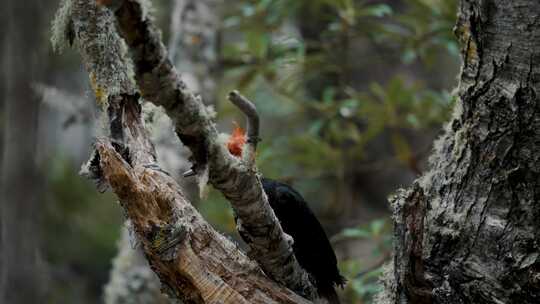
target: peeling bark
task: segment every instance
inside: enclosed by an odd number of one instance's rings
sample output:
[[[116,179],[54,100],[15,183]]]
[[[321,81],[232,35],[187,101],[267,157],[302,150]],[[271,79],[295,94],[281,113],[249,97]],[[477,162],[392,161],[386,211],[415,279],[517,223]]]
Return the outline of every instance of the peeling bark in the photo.
[[[445,134],[436,142],[431,164],[432,169],[421,178],[407,191],[401,191],[393,200],[395,227],[395,250],[393,282],[388,282],[383,303],[540,303],[540,295],[540,173],[540,104],[538,97],[540,86],[540,2],[520,0],[511,1],[499,0],[474,1],[462,0],[455,32],[462,45],[463,66],[459,88],[459,100],[453,118],[446,127]]]
[[[183,143],[191,149],[195,172],[203,179],[208,174],[210,184],[222,192],[231,204],[237,216],[240,220],[242,233],[249,236],[247,242],[251,250],[249,255],[259,263],[267,275],[303,296],[311,299],[316,298],[316,292],[307,274],[299,265],[292,250],[290,239],[283,231],[269,204],[262,187],[258,173],[228,153],[223,143],[218,140],[218,133],[207,108],[203,104],[199,96],[194,95],[180,78],[167,56],[165,48],[160,40],[160,35],[140,2],[136,0],[126,0],[117,2],[115,13],[122,36],[129,48],[135,69],[135,78],[145,99],[157,105],[163,106],[175,123],[176,132]]]
[[[105,143],[98,143],[101,166],[105,177],[118,196],[138,236],[145,254],[153,269],[159,276],[165,292],[174,297],[178,297],[187,303],[308,303],[295,294],[279,287],[264,276],[256,264],[248,260],[236,246],[212,229],[186,200],[178,189],[175,181],[163,172],[141,166],[131,167],[112,146]]]
[[[219,12],[223,4],[221,0],[176,0],[171,15],[171,22],[169,46],[169,56],[174,64],[185,80],[187,85],[195,91],[200,93],[207,104],[214,104],[216,90],[219,26]],[[131,248],[128,233],[123,233],[119,246],[119,252],[114,261],[110,279],[105,289],[105,304],[120,304],[169,303],[174,301],[161,294],[159,280],[138,248]],[[181,173],[185,172],[191,167],[188,158],[190,152],[181,145],[173,130],[172,123],[164,111],[150,104],[144,104],[143,114],[147,110],[147,117],[151,117],[150,136],[156,147],[157,156],[161,167],[171,174],[187,191],[192,191],[194,184],[188,184],[191,180],[183,179]]]
[[[395,256],[392,270],[386,272],[386,291],[381,297],[382,301],[393,303],[538,303],[540,297],[539,202],[540,176],[540,119],[537,92],[539,83],[540,3],[522,0],[511,1],[499,0],[472,1],[462,0],[456,32],[461,42],[464,61],[459,90],[460,101],[443,137],[437,142],[431,169],[407,191],[400,191],[393,199],[395,227]],[[134,228],[146,256],[168,293],[189,303],[299,303],[308,302],[268,279],[255,263],[242,254],[235,245],[213,230],[187,201],[174,180],[157,166],[153,150],[140,120],[139,96],[132,86],[118,39],[106,40],[105,50],[117,57],[105,57],[102,49],[92,47],[102,29],[97,26],[105,22],[106,33],[114,33],[111,14],[83,0],[74,0],[81,9],[81,20],[93,12],[102,15],[76,32],[99,100],[101,96],[109,111],[112,144],[105,140],[97,143],[97,153],[91,165],[113,188]],[[139,2],[135,0],[117,0],[115,14],[134,61],[137,84],[147,100],[164,107],[175,122],[178,135],[192,151],[198,174],[209,170],[210,182],[225,194],[243,224],[241,228],[252,237],[250,245],[256,259],[268,275],[303,295],[314,296],[307,277],[299,267],[261,188],[257,173],[229,155],[217,140],[217,131],[200,99],[188,91],[169,61],[158,34]],[[83,38],[85,31],[91,31],[87,41]]]
[[[84,171],[102,184],[106,182],[117,195],[148,262],[161,281],[163,291],[174,298],[178,298],[187,303],[311,303],[305,299],[267,277],[255,262],[246,257],[237,246],[217,232],[206,222],[186,199],[175,180],[157,165],[153,146],[149,139],[141,118],[140,97],[131,79],[130,64],[125,53],[125,47],[115,32],[112,13],[103,7],[97,7],[93,1],[73,0],[70,7],[72,21],[63,24],[72,24],[82,58],[99,104],[107,110],[109,129],[108,138],[97,140],[96,151]],[[197,115],[194,121],[204,123],[203,127],[193,126],[194,130],[210,130],[216,132],[212,123]],[[181,112],[187,115],[184,119],[190,122],[192,111],[201,111],[202,105],[192,103],[193,107]],[[240,174],[232,166],[242,167],[239,162],[232,164],[225,162],[233,173]],[[259,179],[255,173],[239,171],[249,178]],[[213,149],[219,150],[217,143],[213,143]],[[151,48],[151,44],[138,46]],[[139,82],[139,86],[143,89],[147,88]],[[238,186],[234,180],[231,185]],[[188,99],[196,98],[191,95]]]

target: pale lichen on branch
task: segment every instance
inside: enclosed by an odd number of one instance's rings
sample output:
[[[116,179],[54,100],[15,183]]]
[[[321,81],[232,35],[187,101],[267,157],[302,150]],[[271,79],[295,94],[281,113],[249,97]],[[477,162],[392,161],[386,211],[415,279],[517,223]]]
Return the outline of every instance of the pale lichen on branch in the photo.
[[[167,56],[159,31],[145,14],[146,10],[138,0],[125,0],[119,5],[114,7],[119,29],[128,46],[135,67],[135,78],[145,99],[158,105],[163,106],[175,124],[176,132],[183,143],[191,149],[194,168],[200,179],[208,174],[209,183],[222,192],[230,202],[236,214],[242,223],[244,231],[250,234],[250,247],[254,257],[270,277],[308,298],[316,298],[316,293],[307,273],[299,265],[287,239],[269,204],[256,171],[231,156],[223,144],[218,139],[218,132],[205,106],[197,95],[192,93],[181,79]]]
[[[267,275],[304,296],[315,299],[315,292],[307,275],[296,262],[290,245],[269,206],[258,176],[229,154],[223,144],[217,140],[217,132],[210,113],[198,97],[191,93],[180,79],[167,57],[159,36],[147,14],[148,10],[138,1],[123,1],[116,11],[116,18],[125,40],[120,39],[116,31],[113,13],[91,0],[65,0],[71,4],[68,17],[73,26],[78,48],[93,85],[96,97],[107,101],[102,105],[108,112],[110,134],[96,143],[96,151],[88,166],[95,169],[94,177],[106,180],[118,197],[150,263],[164,285],[177,297],[196,303],[308,303],[308,301],[264,276],[258,265],[249,259],[233,244],[213,229],[186,200],[176,182],[157,166],[154,149],[142,122],[139,90],[147,100],[164,107],[176,124],[176,131],[180,138],[193,151],[193,162],[210,168],[210,182],[229,198],[238,215],[246,220],[244,228],[253,235],[252,251],[256,252],[257,260]],[[130,50],[131,60],[126,51],[126,43]],[[153,233],[159,231],[157,239]],[[130,68],[133,61],[134,71]]]

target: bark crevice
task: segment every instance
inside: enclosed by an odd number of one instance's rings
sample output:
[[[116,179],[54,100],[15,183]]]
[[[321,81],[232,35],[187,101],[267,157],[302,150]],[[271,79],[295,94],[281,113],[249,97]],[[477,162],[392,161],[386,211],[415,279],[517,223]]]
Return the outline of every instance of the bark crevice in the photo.
[[[431,159],[431,168],[406,195],[398,195],[393,203],[395,223],[395,265],[394,276],[398,291],[394,303],[511,303],[537,303],[540,298],[540,286],[536,282],[540,260],[539,224],[540,174],[540,107],[536,92],[540,89],[540,67],[534,64],[540,45],[540,3],[522,0],[514,1],[491,0],[478,2],[462,0],[455,31],[462,46],[463,65],[458,93],[459,97],[453,119],[447,126],[444,134],[435,144],[435,152]],[[418,300],[419,287],[425,287],[431,296]],[[423,228],[419,230],[418,224],[423,217]],[[416,240],[420,247],[410,245]],[[406,267],[420,264],[424,267]]]

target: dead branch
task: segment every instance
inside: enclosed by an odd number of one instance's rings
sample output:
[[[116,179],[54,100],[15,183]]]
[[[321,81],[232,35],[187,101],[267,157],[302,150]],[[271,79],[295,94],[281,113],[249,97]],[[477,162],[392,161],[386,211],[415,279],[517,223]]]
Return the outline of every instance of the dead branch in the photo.
[[[238,247],[213,229],[200,215],[186,199],[175,180],[157,165],[153,145],[149,140],[141,118],[140,97],[130,77],[129,64],[121,41],[115,32],[113,15],[105,8],[97,7],[93,1],[81,0],[71,0],[73,28],[76,34],[78,46],[99,104],[107,109],[110,136],[97,142],[95,157],[88,163],[95,177],[107,181],[118,197],[150,265],[162,283],[164,292],[190,303],[310,303],[303,298],[265,276],[257,264],[244,255]]]
[[[189,90],[179,76],[168,58],[165,48],[160,39],[160,34],[149,17],[146,8],[137,0],[126,0],[124,1],[115,1],[114,9],[120,32],[128,47],[135,67],[135,78],[144,98],[154,104],[163,106],[175,124],[176,132],[183,143],[191,149],[195,172],[200,176],[206,176],[208,171],[209,181],[216,189],[220,190],[229,201],[239,219],[243,233],[247,235],[252,257],[260,264],[266,274],[299,294],[311,299],[316,298],[316,293],[307,273],[300,267],[292,251],[292,247],[268,203],[257,172],[230,155],[223,144],[218,139],[218,134],[215,125],[202,101]]]

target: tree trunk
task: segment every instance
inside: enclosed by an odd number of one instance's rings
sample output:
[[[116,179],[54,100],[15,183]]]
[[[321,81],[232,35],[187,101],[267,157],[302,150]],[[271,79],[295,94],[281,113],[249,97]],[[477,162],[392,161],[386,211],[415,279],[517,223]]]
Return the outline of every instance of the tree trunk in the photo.
[[[258,138],[250,138],[252,149],[246,149],[245,158],[240,161],[232,156],[219,138],[217,129],[212,119],[213,112],[204,106],[199,96],[193,94],[179,76],[167,57],[167,53],[160,39],[159,31],[153,24],[145,12],[145,2],[140,0],[120,0],[117,6],[109,6],[114,9],[119,31],[128,47],[134,64],[135,78],[144,99],[162,107],[175,123],[175,130],[179,138],[192,152],[191,162],[200,184],[205,185],[209,183],[227,198],[238,219],[237,224],[240,233],[244,233],[244,238],[250,247],[250,255],[271,278],[307,298],[312,299],[317,297],[316,290],[308,274],[299,264],[293,252],[290,237],[286,235],[269,204],[268,199],[262,188],[259,174],[253,165],[254,149]],[[236,92],[231,92],[230,97],[238,96]]]
[[[1,8],[7,12],[8,24],[4,62],[5,64],[4,73],[6,95],[5,106],[3,166],[1,180],[1,203],[2,259],[0,291],[0,302],[13,304],[22,303],[39,303],[43,301],[42,274],[38,257],[39,229],[40,200],[39,196],[41,185],[36,158],[39,99],[31,88],[33,82],[41,80],[43,65],[39,55],[43,46],[42,39],[43,18],[42,1],[29,0],[27,1],[9,1]]]
[[[2,186],[1,175],[3,171],[4,135],[5,123],[4,124],[5,114],[5,101],[6,97],[5,88],[5,76],[6,72],[4,68],[5,57],[5,53],[7,46],[5,35],[5,30],[7,26],[7,23],[5,19],[5,10],[1,10],[0,13],[0,67],[2,67],[0,70],[0,198],[4,197],[3,196],[2,191],[3,191]],[[0,244],[2,244],[2,208],[0,205]],[[1,269],[0,272],[0,295],[2,292],[2,280]],[[2,258],[2,250],[0,246],[0,266],[3,265]]]
[[[462,46],[463,66],[460,78],[459,97],[454,116],[447,126],[443,137],[436,142],[431,164],[432,169],[416,182],[410,190],[399,192],[393,200],[395,226],[394,245],[395,253],[393,273],[389,271],[385,293],[380,296],[381,303],[540,303],[540,167],[540,104],[537,96],[540,91],[540,2],[524,0],[491,0],[479,1],[461,0],[455,31]]]
[[[5,91],[5,76],[6,72],[4,68],[5,57],[5,53],[7,46],[6,40],[5,38],[7,23],[6,21],[5,10],[1,10],[0,13],[0,67],[2,67],[0,70],[0,172],[2,172],[3,150],[4,127],[5,111],[5,100],[6,96]],[[1,241],[1,224],[0,226],[0,243]],[[0,256],[0,266],[1,264],[1,254]],[[0,220],[1,218],[1,210],[0,212]],[[1,192],[1,185],[0,190]]]

